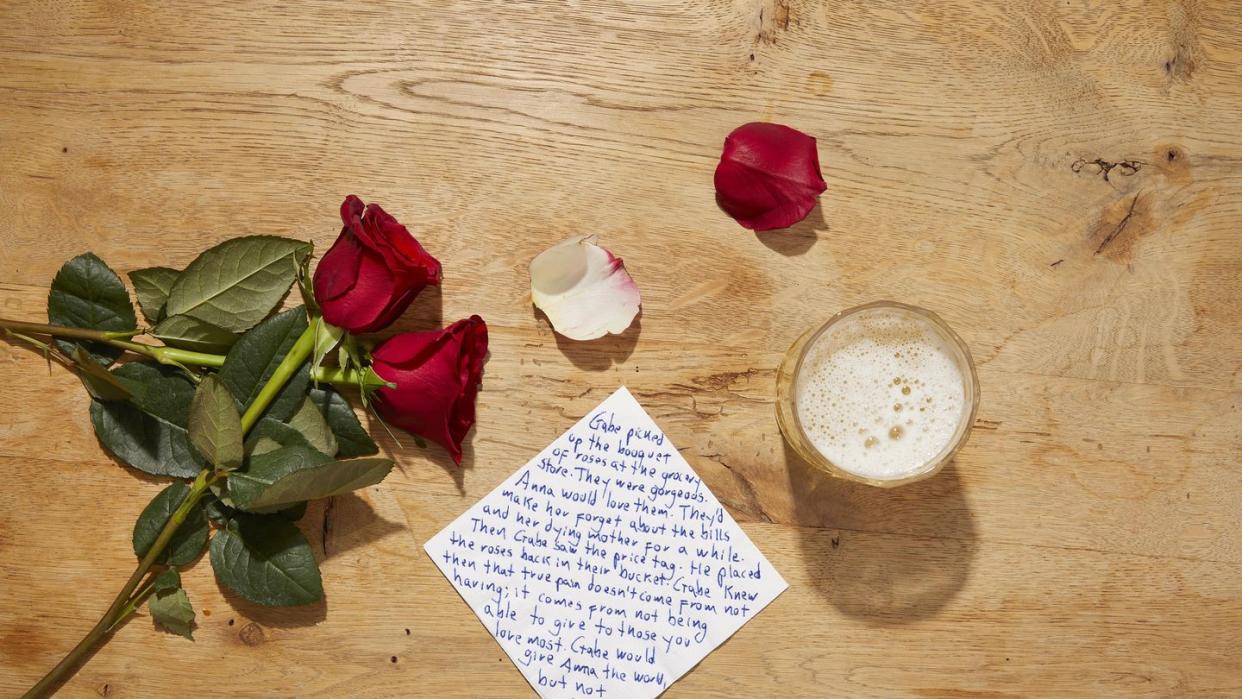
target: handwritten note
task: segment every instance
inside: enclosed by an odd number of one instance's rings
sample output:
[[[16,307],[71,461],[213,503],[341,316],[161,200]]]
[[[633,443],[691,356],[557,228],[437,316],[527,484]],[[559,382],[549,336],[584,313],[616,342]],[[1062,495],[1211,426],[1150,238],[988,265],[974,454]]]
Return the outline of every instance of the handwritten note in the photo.
[[[623,386],[493,491],[427,543],[425,550],[542,697],[656,697],[788,587],[628,391]]]

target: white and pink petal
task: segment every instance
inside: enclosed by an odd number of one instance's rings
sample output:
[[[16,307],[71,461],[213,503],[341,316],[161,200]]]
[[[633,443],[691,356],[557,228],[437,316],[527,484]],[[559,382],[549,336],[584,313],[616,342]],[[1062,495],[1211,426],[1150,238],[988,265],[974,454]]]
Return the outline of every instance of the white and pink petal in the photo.
[[[530,264],[532,301],[548,318],[554,330],[565,337],[576,340],[593,340],[608,334],[621,334],[631,325],[641,306],[639,289],[624,267],[623,260],[595,243],[596,237],[592,235],[571,238],[549,248],[535,257]]]

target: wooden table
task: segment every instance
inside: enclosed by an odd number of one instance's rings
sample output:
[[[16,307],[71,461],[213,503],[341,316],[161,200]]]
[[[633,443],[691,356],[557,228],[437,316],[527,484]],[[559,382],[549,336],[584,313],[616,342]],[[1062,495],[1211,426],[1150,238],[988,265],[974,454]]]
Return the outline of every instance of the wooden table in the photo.
[[[203,247],[246,232],[311,237],[322,252],[336,235],[338,202],[351,191],[394,212],[445,265],[443,290],[422,295],[399,329],[432,328],[477,311],[488,320],[493,344],[465,469],[454,469],[441,451],[384,444],[401,466],[381,487],[316,506],[303,523],[324,563],[326,604],[277,612],[225,600],[202,560],[186,576],[200,618],[195,642],[155,631],[145,616],[127,626],[64,688],[64,696],[527,696],[529,686],[420,548],[422,543],[620,384],[627,384],[791,585],[785,594],[667,692],[677,696],[1182,696],[1242,694],[1242,203],[1242,7],[1220,2],[800,2],[760,0],[331,3],[4,2],[0,18],[0,315],[41,320],[49,281],[64,259],[92,249],[122,272],[154,264],[184,265]],[[98,617],[133,566],[129,528],[160,484],[115,464],[94,441],[79,381],[25,348],[0,346],[0,694],[14,695],[48,669]],[[978,362],[984,401],[972,438],[954,465],[932,480],[886,493],[826,478],[785,452],[773,416],[774,370],[785,347],[807,327],[844,307],[885,297],[936,309],[966,338]],[[782,121],[817,136],[828,189],[810,218],[790,231],[755,236],[715,207],[711,176],[725,133],[750,120]],[[643,292],[642,322],[620,337],[582,344],[558,339],[528,303],[527,261],[551,242],[589,231],[624,258]]]

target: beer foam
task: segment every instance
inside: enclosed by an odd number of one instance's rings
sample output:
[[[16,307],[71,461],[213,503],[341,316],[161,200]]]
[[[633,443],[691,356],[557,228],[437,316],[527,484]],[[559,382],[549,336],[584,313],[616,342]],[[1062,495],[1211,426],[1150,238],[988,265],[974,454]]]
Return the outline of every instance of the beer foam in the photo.
[[[873,308],[844,317],[821,334],[805,354],[796,386],[796,408],[802,429],[818,451],[843,470],[861,476],[881,480],[900,478],[920,470],[949,444],[966,415],[965,383],[953,347],[929,320],[897,309]]]

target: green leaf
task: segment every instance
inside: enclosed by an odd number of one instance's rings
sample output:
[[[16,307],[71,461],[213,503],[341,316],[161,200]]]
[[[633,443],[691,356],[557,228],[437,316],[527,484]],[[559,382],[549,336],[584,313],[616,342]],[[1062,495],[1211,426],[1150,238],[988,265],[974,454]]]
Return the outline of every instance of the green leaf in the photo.
[[[52,283],[48,301],[48,321],[54,325],[109,331],[127,331],[136,329],[136,316],[127,291],[120,279],[101,259],[90,252],[71,259],[62,266]],[[74,347],[81,344],[99,364],[107,366],[118,358],[122,350],[93,342],[57,339],[56,344],[66,355],[72,355]]]
[[[365,407],[370,407],[372,404],[372,397],[379,389],[385,386],[392,388],[396,385],[388,382],[387,382],[375,372],[373,366],[368,366],[361,370],[358,385],[362,402]]]
[[[96,434],[102,445],[125,463],[152,475],[192,478],[207,464],[191,446],[187,429],[189,410],[194,394],[194,385],[175,368],[132,361],[112,370],[117,377],[124,379],[134,395],[128,401],[92,402],[90,412]]]
[[[218,374],[240,405],[242,413],[250,405],[287,353],[307,328],[307,321],[303,308],[296,307],[267,319],[241,337],[229,352]],[[283,421],[290,417],[300,405],[309,385],[309,368],[305,365],[287,383],[265,412],[264,416]]]
[[[72,357],[81,379],[89,394],[97,400],[108,401],[122,400],[132,397],[132,390],[125,380],[112,373],[89,356],[81,346],[74,346]]]
[[[152,587],[155,592],[169,592],[181,588],[181,578],[179,572],[172,568],[163,571],[156,576],[152,582]]]
[[[236,517],[239,511],[224,502],[213,494],[209,493],[204,499],[204,509],[209,520],[222,527],[227,525],[228,521]],[[302,502],[274,513],[290,521],[298,521],[304,516],[308,503]]]
[[[231,506],[245,511],[271,513],[288,505],[308,498],[298,497],[265,505],[250,505],[252,501],[258,500],[266,490],[282,477],[300,470],[313,468],[333,461],[332,457],[322,454],[309,446],[289,445],[249,455],[245,469],[231,474],[227,482],[227,491]]]
[[[297,283],[303,300],[303,304],[308,308],[310,315],[316,316],[320,316],[320,307],[314,293],[313,284],[313,279],[310,273],[310,255],[306,255],[299,266],[297,277]]]
[[[340,368],[346,370],[355,365],[355,361],[351,351],[351,341],[353,336],[347,334],[342,342],[337,349],[337,361]]]
[[[304,501],[278,511],[276,514],[292,522],[295,522],[303,518],[307,510],[308,502]]]
[[[173,513],[178,508],[191,490],[184,482],[175,482],[156,495],[143,511],[136,522],[132,536],[134,552],[139,559],[147,554]],[[156,562],[165,565],[186,565],[196,559],[206,545],[209,529],[204,510],[201,504],[192,509]]]
[[[308,396],[317,405],[335,436],[338,447],[337,456],[347,458],[377,454],[379,450],[377,445],[361,425],[350,403],[332,387],[325,384],[319,387],[310,389]]]
[[[386,477],[394,464],[390,459],[376,458],[336,461],[317,451],[304,447],[284,447],[251,458],[246,470],[233,473],[229,479],[229,493],[235,506],[243,510],[263,512],[278,509],[301,501],[333,496],[376,484]]]
[[[234,332],[242,332],[251,328],[277,306],[297,275],[298,267],[311,250],[311,244],[301,241],[270,236],[251,236],[228,240],[204,252],[183,271],[170,290],[165,311],[168,316],[187,315]]]
[[[190,445],[185,429],[145,413],[127,401],[104,402],[96,400],[92,402],[90,413],[96,436],[106,449],[126,464],[151,475],[191,478],[205,465]]]
[[[264,606],[287,606],[305,604],[320,600],[323,595],[321,576],[309,544],[295,525],[282,517],[240,514],[213,538],[210,548],[210,559],[217,578],[226,587],[247,600]]]
[[[165,267],[153,267],[131,271],[128,275],[134,287],[137,298],[143,314],[150,323],[154,324],[163,319],[165,305],[170,290],[181,271]]]
[[[143,410],[173,420],[182,425],[187,424],[190,406],[196,390],[194,385],[178,368],[149,362],[128,362],[112,369],[113,374],[125,380],[132,388],[132,401]]]
[[[204,510],[209,520],[218,525],[223,526],[236,515],[236,510],[224,503],[212,492],[204,495]]]
[[[248,464],[253,457],[268,453],[284,447],[300,447],[314,451],[304,435],[291,425],[264,416],[249,433],[244,445],[245,459]],[[227,509],[235,510],[236,504],[233,500],[229,486],[232,481],[225,480],[212,485],[210,490]]]
[[[189,416],[188,429],[191,442],[201,455],[219,469],[231,470],[240,467],[243,459],[243,433],[240,416],[232,396],[217,375],[210,375],[203,380],[198,387],[192,402]]]
[[[320,316],[316,316],[309,320],[315,334],[310,367],[312,373],[321,366],[326,356],[338,346],[345,331],[328,323]]]
[[[166,579],[161,590],[161,578],[170,573],[177,575],[175,571],[170,570],[161,574],[155,581],[155,594],[148,600],[148,608],[155,623],[168,631],[185,637],[192,640],[192,631],[194,626],[195,614],[184,589],[180,587],[180,580],[178,575],[174,583]]]
[[[317,404],[307,396],[293,416],[289,419],[288,424],[299,432],[306,440],[309,445],[318,451],[329,456],[337,455],[338,448],[335,436],[325,419]]]
[[[150,332],[167,345],[188,350],[213,354],[221,354],[227,352],[238,340],[237,334],[187,315],[175,315],[162,319]]]
[[[267,453],[279,448],[287,446],[300,446],[307,447],[311,446],[304,435],[291,425],[268,418],[262,418],[251,431],[245,443],[245,451],[248,458]]]

